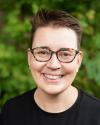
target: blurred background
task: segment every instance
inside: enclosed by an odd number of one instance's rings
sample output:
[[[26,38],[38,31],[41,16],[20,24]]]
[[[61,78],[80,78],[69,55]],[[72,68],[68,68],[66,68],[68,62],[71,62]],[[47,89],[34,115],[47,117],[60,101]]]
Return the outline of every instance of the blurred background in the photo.
[[[8,0],[0,0],[0,110],[6,101],[11,98],[18,95],[23,93],[35,87],[35,84],[28,67],[27,58],[27,52],[28,44],[30,40],[30,31],[31,27],[30,22],[35,13],[41,8],[52,9],[57,9],[64,10],[70,13],[74,16],[79,19],[80,23],[84,30],[83,35],[82,41],[81,48],[84,53],[84,57],[82,65],[78,74],[73,84],[78,87],[82,89],[91,95],[96,96],[94,97],[100,98],[100,4],[99,0]]]

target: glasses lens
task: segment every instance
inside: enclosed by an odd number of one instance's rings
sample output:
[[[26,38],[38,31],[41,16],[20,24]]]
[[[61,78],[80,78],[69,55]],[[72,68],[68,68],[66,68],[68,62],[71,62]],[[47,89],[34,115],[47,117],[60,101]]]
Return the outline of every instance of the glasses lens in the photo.
[[[71,50],[67,49],[69,50],[62,50],[58,51],[58,59],[62,62],[70,62],[74,59],[76,54],[76,50],[70,49]]]
[[[33,51],[34,56],[36,59],[37,60],[43,62],[41,61],[45,61],[49,60],[50,56],[50,51],[48,49],[44,48],[38,48],[34,49],[34,53]]]

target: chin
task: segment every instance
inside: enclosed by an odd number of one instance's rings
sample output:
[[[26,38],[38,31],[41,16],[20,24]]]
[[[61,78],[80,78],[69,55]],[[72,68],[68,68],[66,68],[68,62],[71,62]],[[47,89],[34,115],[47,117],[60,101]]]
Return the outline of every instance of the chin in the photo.
[[[54,87],[51,87],[47,88],[43,90],[46,94],[51,95],[58,95],[64,92],[62,91],[65,91],[65,88]]]

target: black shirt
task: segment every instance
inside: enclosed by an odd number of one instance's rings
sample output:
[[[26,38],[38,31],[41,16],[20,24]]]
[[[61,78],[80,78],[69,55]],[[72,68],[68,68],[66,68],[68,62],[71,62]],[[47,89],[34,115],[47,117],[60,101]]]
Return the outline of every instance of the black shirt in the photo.
[[[76,101],[72,107],[67,110],[63,112],[57,113],[51,113],[44,111],[40,108],[38,106],[35,102],[33,98],[33,96],[35,89],[33,90],[28,92],[15,98],[8,101],[5,105],[2,112],[2,125],[100,125],[100,100],[98,100],[95,98],[88,95],[84,92],[80,90],[79,91],[79,95]]]

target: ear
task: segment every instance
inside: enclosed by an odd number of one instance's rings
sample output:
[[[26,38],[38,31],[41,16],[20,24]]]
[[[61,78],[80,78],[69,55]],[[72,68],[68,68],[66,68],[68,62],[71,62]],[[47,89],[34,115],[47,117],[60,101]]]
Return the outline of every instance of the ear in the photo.
[[[30,67],[31,57],[30,48],[28,48],[27,52],[28,60],[28,64]]]
[[[80,68],[83,57],[83,52],[81,50],[77,56],[77,72],[79,68]]]

